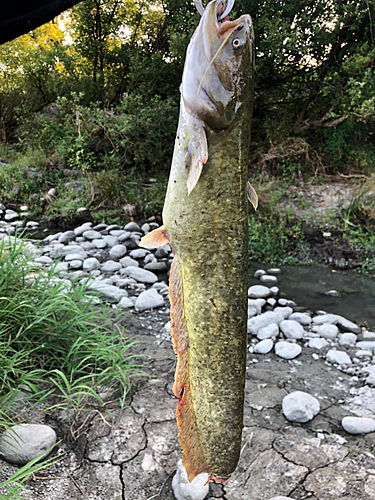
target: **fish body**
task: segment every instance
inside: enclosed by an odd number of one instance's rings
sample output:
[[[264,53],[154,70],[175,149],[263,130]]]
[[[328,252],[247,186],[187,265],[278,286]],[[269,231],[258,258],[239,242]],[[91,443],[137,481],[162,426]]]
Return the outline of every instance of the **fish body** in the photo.
[[[247,293],[248,233],[246,189],[253,86],[253,33],[250,16],[245,15],[234,21],[217,21],[225,6],[221,0],[212,0],[204,11],[199,25],[188,48],[181,89],[180,115],[168,187],[163,212],[163,226],[142,239],[141,246],[154,247],[169,242],[175,255],[170,274],[171,327],[173,344],[178,358],[173,392],[179,399],[176,412],[183,462],[190,481],[201,472],[209,472],[216,481],[224,481],[236,467],[240,454],[242,430],[247,338]]]

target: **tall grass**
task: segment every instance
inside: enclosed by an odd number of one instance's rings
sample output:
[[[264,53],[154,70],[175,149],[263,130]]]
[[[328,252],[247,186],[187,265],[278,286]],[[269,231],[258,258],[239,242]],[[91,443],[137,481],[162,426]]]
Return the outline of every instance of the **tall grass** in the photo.
[[[136,355],[129,353],[135,341],[128,338],[117,313],[107,306],[98,302],[86,286],[60,279],[51,272],[47,273],[34,265],[26,243],[16,239],[3,238],[0,242],[0,430],[9,427],[17,413],[17,392],[28,387],[32,398],[39,399],[53,393],[55,406],[78,410],[88,401],[96,400],[102,403],[99,393],[109,393],[117,391],[120,395],[120,404],[124,403],[131,375],[140,371]],[[21,475],[8,480],[10,496],[16,491],[9,486],[12,482],[19,484]],[[29,470],[34,470],[34,464]],[[24,474],[22,480],[28,477]]]

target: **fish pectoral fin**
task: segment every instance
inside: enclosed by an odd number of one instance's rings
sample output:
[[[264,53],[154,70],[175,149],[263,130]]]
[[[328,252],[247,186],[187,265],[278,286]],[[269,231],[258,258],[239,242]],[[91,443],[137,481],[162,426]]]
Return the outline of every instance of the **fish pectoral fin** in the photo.
[[[169,237],[168,239],[166,227],[167,226],[163,225],[162,226],[154,230],[143,237],[142,238],[139,244],[140,247],[147,248],[157,248],[162,246],[165,244],[170,242]]]
[[[258,207],[258,196],[255,190],[248,180],[246,190],[247,197],[250,202],[253,206],[255,211]]]
[[[187,150],[186,159],[186,165],[188,169],[187,187],[188,195],[192,192],[200,177],[204,165],[207,161],[208,157],[208,149],[206,133],[202,122],[194,120],[193,127],[193,132],[190,138]]]

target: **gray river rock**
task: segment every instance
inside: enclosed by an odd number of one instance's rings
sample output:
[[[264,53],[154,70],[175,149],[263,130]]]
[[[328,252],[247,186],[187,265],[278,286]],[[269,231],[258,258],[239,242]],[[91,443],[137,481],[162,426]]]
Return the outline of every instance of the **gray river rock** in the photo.
[[[282,410],[286,418],[290,421],[294,422],[305,423],[311,420],[319,413],[320,409],[320,405],[318,400],[314,397],[309,394],[302,391],[295,391],[284,397],[282,404]]]

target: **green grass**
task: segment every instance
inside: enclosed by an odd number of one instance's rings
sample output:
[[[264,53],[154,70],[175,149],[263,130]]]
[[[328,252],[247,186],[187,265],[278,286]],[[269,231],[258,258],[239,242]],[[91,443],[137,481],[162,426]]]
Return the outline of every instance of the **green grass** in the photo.
[[[8,428],[17,419],[17,392],[27,386],[30,390],[30,397],[36,403],[53,395],[52,407],[79,411],[88,402],[102,404],[101,393],[115,394],[123,407],[129,387],[131,376],[141,371],[137,356],[130,352],[136,340],[129,339],[122,325],[124,317],[112,309],[96,300],[97,296],[88,290],[87,285],[75,283],[72,287],[69,281],[57,278],[52,271],[48,273],[33,265],[27,243],[15,239],[10,241],[4,238],[0,243],[0,429]],[[1,487],[9,486],[9,499],[18,498],[10,483],[19,483],[21,475],[13,478]],[[25,468],[23,479],[27,477],[26,470],[33,471],[34,464],[30,469]],[[44,467],[43,463],[34,467]]]

